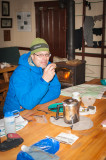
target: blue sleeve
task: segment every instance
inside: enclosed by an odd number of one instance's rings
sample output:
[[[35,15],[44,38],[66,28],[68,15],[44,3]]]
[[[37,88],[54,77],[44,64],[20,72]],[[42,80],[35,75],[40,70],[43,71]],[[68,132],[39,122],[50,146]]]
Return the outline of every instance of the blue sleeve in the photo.
[[[28,70],[25,69],[27,68],[21,70],[21,75],[19,70],[19,72],[14,73],[13,80],[14,87],[17,99],[18,99],[19,103],[24,109],[28,109],[30,110],[36,106],[36,105],[40,104],[45,103],[56,98],[60,95],[60,84],[57,78],[57,76],[55,76],[53,80],[49,83],[48,83],[40,78],[42,77],[37,76],[39,77],[36,79],[34,84],[32,85],[31,81],[30,70]]]
[[[59,83],[56,73],[52,81],[50,82],[48,91],[45,95],[40,102],[40,104],[42,104],[57,98],[59,97],[61,91],[61,87],[60,82]]]

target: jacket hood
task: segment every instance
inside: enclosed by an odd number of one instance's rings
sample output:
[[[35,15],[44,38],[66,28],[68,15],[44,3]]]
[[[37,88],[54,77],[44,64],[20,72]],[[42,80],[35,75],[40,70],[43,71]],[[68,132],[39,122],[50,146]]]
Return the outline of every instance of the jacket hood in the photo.
[[[28,67],[30,67],[28,61],[29,55],[30,57],[30,52],[29,52],[27,53],[26,53],[20,56],[18,64],[21,65]]]
[[[35,66],[37,65],[32,66],[29,64],[28,59],[31,53],[32,52],[27,52],[29,53],[26,53],[20,56],[18,64],[21,65],[25,66],[26,67],[31,69],[32,70],[37,72],[38,70],[38,72],[42,70],[42,68],[40,67]],[[50,64],[50,63],[51,62],[47,63]]]

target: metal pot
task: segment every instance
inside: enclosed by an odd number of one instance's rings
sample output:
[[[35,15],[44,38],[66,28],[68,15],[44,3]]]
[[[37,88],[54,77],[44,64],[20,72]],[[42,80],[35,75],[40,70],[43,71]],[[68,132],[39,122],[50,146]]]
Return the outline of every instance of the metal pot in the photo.
[[[78,100],[74,99],[70,98],[72,99],[67,99],[64,101],[63,102],[63,112],[64,122],[70,124],[71,124],[75,123],[79,121],[79,112],[80,102]]]

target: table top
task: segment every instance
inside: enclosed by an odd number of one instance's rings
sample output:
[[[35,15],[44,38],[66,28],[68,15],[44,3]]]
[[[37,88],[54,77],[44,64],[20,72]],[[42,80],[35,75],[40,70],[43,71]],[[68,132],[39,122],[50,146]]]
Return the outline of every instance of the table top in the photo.
[[[10,71],[14,71],[17,67],[17,65],[12,65],[12,66],[1,68],[0,69],[0,73],[9,72]]]
[[[75,130],[71,130],[69,127],[65,127],[57,126],[53,124],[49,120],[51,116],[55,116],[56,113],[52,112],[53,111],[48,111],[48,106],[52,104],[61,102],[70,97],[60,96],[60,97],[54,100],[44,104],[40,105],[38,105],[33,109],[29,111],[27,110],[21,112],[21,116],[29,120],[31,120],[24,128],[17,132],[24,140],[24,142],[19,146],[18,147],[5,152],[0,152],[0,159],[5,160],[15,160],[20,150],[22,145],[26,145],[29,146],[37,142],[42,139],[43,139],[47,136],[55,137],[62,132],[67,133],[71,133],[79,137],[79,139],[71,145],[67,144],[60,143],[60,148],[56,155],[60,157],[60,160],[104,160],[106,157],[106,128],[101,125],[101,123],[105,118],[106,120],[106,99],[102,98],[103,99],[97,99],[94,105],[96,106],[96,113],[91,115],[87,115],[93,122],[93,126],[91,129],[79,131]],[[47,120],[47,123],[37,123],[34,118],[34,115],[45,115]],[[89,82],[89,84],[98,84],[99,80],[94,80]],[[6,137],[2,137],[1,141],[3,141],[7,138]],[[48,114],[44,113],[43,111],[44,111],[48,112]],[[44,110],[42,111],[38,111],[37,109],[42,110]]]
[[[0,68],[0,74],[3,74],[4,79],[2,81],[0,78],[0,83],[7,82],[9,82],[9,79],[11,75],[10,76],[10,72],[12,75],[12,73],[17,67],[17,65],[10,65],[10,66],[2,68]]]

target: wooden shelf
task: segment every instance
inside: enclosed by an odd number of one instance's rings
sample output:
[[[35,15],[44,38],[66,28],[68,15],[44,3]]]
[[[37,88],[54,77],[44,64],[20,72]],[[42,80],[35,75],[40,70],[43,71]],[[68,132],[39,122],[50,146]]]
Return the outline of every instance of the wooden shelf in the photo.
[[[106,58],[106,55],[99,54],[95,53],[85,53],[79,52],[75,52],[75,55],[80,56],[82,56],[83,53],[84,58],[86,56],[91,57],[95,57]]]
[[[88,48],[95,48],[93,49],[98,48],[102,49],[100,48],[102,47],[97,46],[99,47],[90,47],[86,45],[83,47]],[[106,46],[102,46],[105,48],[106,48]]]

